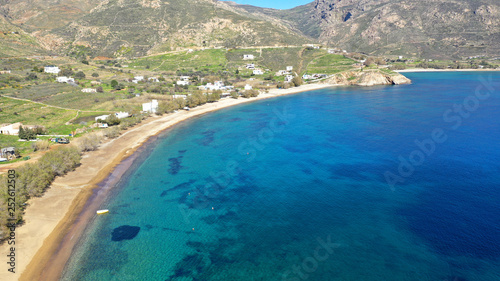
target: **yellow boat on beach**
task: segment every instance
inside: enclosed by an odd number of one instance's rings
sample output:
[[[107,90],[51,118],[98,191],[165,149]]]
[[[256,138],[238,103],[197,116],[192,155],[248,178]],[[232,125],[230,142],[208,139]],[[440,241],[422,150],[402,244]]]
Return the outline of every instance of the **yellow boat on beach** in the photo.
[[[109,212],[109,210],[107,209],[103,209],[105,210],[99,210],[96,212],[99,216],[99,214],[104,214]]]

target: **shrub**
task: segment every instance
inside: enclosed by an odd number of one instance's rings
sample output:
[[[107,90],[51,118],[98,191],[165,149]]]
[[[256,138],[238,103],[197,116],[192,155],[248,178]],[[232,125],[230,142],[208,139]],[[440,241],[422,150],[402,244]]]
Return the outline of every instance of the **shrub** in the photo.
[[[47,140],[39,140],[41,141],[37,141],[33,143],[32,142],[32,147],[34,150],[35,151],[44,151],[49,149],[50,145],[49,141]]]
[[[108,138],[115,138],[119,136],[121,131],[120,127],[116,126],[114,127],[108,128],[104,130],[103,131],[103,135]]]
[[[27,200],[31,197],[41,196],[45,190],[49,186],[56,176],[65,174],[69,171],[74,170],[80,163],[81,157],[77,148],[71,145],[55,149],[46,153],[38,162],[26,164],[16,169],[16,176],[15,211],[13,215],[14,220],[10,220],[10,212],[7,212],[7,202],[6,198],[9,197],[7,193],[7,176],[0,176],[0,198],[4,200],[0,200],[0,240],[6,239],[7,223],[13,223],[17,224],[22,222],[22,216]]]
[[[74,142],[79,152],[93,151],[97,149],[103,138],[103,134],[99,132],[94,132],[79,138],[76,140]]]
[[[84,72],[80,71],[78,72],[74,75],[75,78],[80,79],[84,79],[86,76]]]
[[[110,126],[119,125],[121,121],[116,115],[112,114],[110,114],[106,119],[104,122],[108,124]]]

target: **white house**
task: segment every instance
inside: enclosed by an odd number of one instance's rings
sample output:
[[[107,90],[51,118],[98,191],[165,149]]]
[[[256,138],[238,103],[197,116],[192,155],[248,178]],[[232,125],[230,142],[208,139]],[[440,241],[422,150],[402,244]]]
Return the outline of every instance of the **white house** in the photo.
[[[103,115],[95,117],[95,121],[101,120],[103,121],[107,119],[110,115]]]
[[[118,119],[121,119],[129,117],[131,115],[127,112],[116,112],[115,115]]]
[[[244,88],[244,90],[252,90],[253,88],[251,85],[247,84],[246,84]]]
[[[96,89],[90,88],[85,88],[81,90],[82,92],[87,93],[96,93],[97,91]]]
[[[286,75],[289,74],[289,71],[284,70],[280,70],[275,74],[278,76]]]
[[[255,64],[247,64],[246,67],[248,69],[255,69]]]
[[[286,71],[292,71],[293,70],[293,66],[287,66],[286,69]]]
[[[312,76],[307,74],[304,74],[302,77],[303,80],[308,80],[312,79]]]
[[[254,55],[249,54],[245,54],[243,57],[244,60],[254,60]]]
[[[75,82],[74,78],[63,76],[59,76],[61,77],[56,77],[56,81],[60,83],[73,83]]]
[[[184,86],[189,85],[190,83],[189,81],[181,80],[180,80],[176,82],[177,85]]]
[[[11,124],[1,127],[0,128],[0,134],[9,135],[18,135],[20,125],[21,127],[22,125],[23,124],[19,122],[17,123]]]
[[[45,66],[44,68],[44,72],[47,73],[57,74],[61,71],[59,67],[55,66]]]
[[[137,84],[139,82],[144,80],[144,76],[136,76],[132,81],[132,82]]]
[[[183,99],[187,99],[187,95],[172,95],[173,100],[174,99],[181,98]]]
[[[203,86],[199,86],[199,89],[204,90],[223,90],[228,88],[224,85],[223,81],[216,81],[212,84],[213,83],[207,83],[207,84]]]
[[[158,100],[153,99],[151,102],[145,103],[142,104],[143,111],[147,112],[154,113],[158,110]]]
[[[291,82],[293,80],[294,76],[292,75],[286,75],[285,80],[285,82]]]
[[[260,69],[255,69],[254,71],[253,69],[253,74],[256,75],[262,75],[265,73]]]

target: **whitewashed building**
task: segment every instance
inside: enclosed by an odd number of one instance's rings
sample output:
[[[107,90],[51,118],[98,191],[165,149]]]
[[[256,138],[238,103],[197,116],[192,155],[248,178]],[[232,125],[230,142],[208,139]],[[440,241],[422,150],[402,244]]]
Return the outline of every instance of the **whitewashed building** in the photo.
[[[172,95],[173,100],[174,99],[181,98],[183,99],[187,99],[187,95]]]
[[[243,57],[244,60],[254,60],[255,56],[254,58],[254,55],[250,54],[245,54]]]
[[[145,103],[142,104],[143,111],[146,112],[154,113],[157,112],[159,104],[158,101],[159,100],[153,99],[151,102]]]
[[[132,81],[132,82],[137,84],[137,83],[142,81],[144,80],[144,76],[136,76]]]
[[[118,119],[121,119],[129,117],[131,115],[127,112],[116,112],[115,115]]]
[[[246,67],[248,69],[255,69],[255,64],[247,64]]]
[[[60,77],[56,77],[56,81],[60,83],[73,83],[75,82],[74,78],[71,77],[61,76]]]
[[[95,117],[95,120],[96,122],[100,120],[104,121],[111,115],[103,115]]]
[[[190,84],[190,82],[185,80],[180,80],[176,82],[176,84],[182,86],[186,86]]]
[[[279,70],[276,74],[276,76],[281,76],[290,74],[289,73],[289,71],[283,70]]]
[[[291,82],[293,80],[294,76],[292,75],[287,75],[285,78],[285,82]]]
[[[287,66],[286,69],[286,71],[292,71],[293,70],[293,66]]]
[[[256,75],[262,75],[265,73],[260,69],[255,69],[254,71],[253,69],[253,74]]]
[[[61,71],[59,67],[55,66],[45,66],[44,68],[44,72],[47,73],[57,74]]]
[[[96,93],[97,91],[96,89],[92,88],[85,88],[81,90],[82,92],[87,93]]]
[[[252,90],[253,88],[251,85],[247,84],[246,84],[244,88],[244,90]]]

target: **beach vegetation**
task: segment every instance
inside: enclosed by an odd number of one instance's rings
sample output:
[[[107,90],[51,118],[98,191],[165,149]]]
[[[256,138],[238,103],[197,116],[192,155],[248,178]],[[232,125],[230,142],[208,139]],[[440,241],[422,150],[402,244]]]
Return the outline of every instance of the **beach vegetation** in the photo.
[[[239,94],[239,93],[235,91],[231,91],[230,94],[232,98],[237,99],[238,99],[240,95]]]
[[[0,240],[6,239],[8,231],[8,223],[18,224],[22,223],[22,215],[27,203],[28,198],[38,197],[42,195],[52,182],[56,176],[61,176],[74,169],[80,164],[81,156],[77,148],[72,145],[59,147],[46,153],[40,158],[38,162],[24,164],[23,166],[16,168],[15,179],[16,190],[15,195],[15,212],[7,212],[7,198],[12,198],[8,191],[8,187],[7,176],[4,175],[0,176]]]

